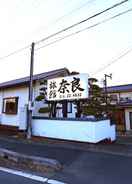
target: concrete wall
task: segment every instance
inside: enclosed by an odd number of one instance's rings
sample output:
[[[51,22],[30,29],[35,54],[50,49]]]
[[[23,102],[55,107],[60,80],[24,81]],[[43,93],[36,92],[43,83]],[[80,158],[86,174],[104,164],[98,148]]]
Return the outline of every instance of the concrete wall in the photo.
[[[68,120],[60,120],[40,119],[33,119],[33,123],[32,125],[33,131],[33,135],[38,136],[54,138],[61,139],[78,141],[87,142],[96,143],[107,138],[112,140],[113,142],[115,139],[115,125],[110,126],[110,121],[108,120],[104,120],[96,122],[90,121],[84,121],[78,120],[80,121]]]

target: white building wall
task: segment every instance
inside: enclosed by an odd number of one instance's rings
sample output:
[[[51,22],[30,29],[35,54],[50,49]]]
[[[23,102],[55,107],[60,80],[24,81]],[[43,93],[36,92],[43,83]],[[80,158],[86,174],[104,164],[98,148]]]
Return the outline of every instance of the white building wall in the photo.
[[[0,108],[1,120],[1,124],[5,125],[18,126],[19,126],[19,117],[20,109],[24,107],[28,102],[28,88],[24,87],[17,87],[13,88],[10,88],[2,90],[0,94]],[[18,97],[18,110],[17,114],[13,115],[2,113],[3,102],[3,98],[8,98],[11,97]]]
[[[21,87],[13,87],[1,90],[0,93],[0,124],[4,125],[17,126],[21,129],[25,129],[26,125],[26,116],[23,114],[26,113],[26,107],[28,104],[28,87],[24,86],[19,86]],[[2,113],[3,104],[3,100],[4,98],[8,98],[10,97],[18,97],[18,110],[17,114],[8,114]],[[48,114],[40,113],[38,111],[40,107],[45,107],[49,105],[45,104],[43,103],[45,102],[38,102],[34,101],[34,102],[33,116],[41,116],[48,117]],[[39,87],[40,89],[39,81],[37,81],[34,86],[33,91],[33,101],[39,94]],[[75,106],[72,102],[72,112],[67,114],[67,117],[70,118],[74,118],[76,114],[76,104]],[[63,109],[58,109],[57,112],[57,117],[63,117],[62,110]]]
[[[24,112],[26,108],[24,107],[28,105],[28,96],[29,90],[28,86],[21,86],[19,87],[13,87],[4,89],[0,91],[0,123],[4,125],[18,126],[22,126],[22,123],[25,122],[26,122],[25,117],[20,114],[22,110],[22,114],[24,109]],[[18,113],[16,115],[12,115],[11,113],[11,115],[3,113],[2,112],[3,102],[3,98],[8,98],[10,97],[18,97]],[[33,101],[35,98],[39,93],[39,84],[40,83],[36,82],[33,89]],[[23,121],[23,122],[19,122],[22,121]],[[24,127],[26,126],[25,124]],[[23,116],[23,120],[22,118]],[[21,125],[19,124],[21,123]]]

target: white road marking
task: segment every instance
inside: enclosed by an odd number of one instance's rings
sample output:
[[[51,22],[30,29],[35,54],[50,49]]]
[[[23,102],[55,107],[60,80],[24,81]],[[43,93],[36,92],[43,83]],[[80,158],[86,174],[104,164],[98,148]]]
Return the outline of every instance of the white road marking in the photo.
[[[48,184],[67,184],[56,180],[48,179]]]
[[[37,181],[43,182],[47,182],[49,184],[67,184],[56,180],[50,179],[35,175],[23,172],[24,171],[19,171],[15,170],[2,167],[0,167],[0,171],[6,172],[12,174],[24,177],[30,179]]]
[[[12,174],[20,176],[34,180],[42,182],[47,182],[48,180],[48,178],[46,178],[39,176],[27,173],[20,171],[10,169],[2,167],[0,167],[0,171],[2,171]]]

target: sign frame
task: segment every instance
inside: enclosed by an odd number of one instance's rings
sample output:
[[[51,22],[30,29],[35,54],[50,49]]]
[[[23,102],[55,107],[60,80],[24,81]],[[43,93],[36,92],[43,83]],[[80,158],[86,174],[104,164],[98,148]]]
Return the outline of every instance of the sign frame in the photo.
[[[76,74],[78,75],[73,75],[69,76],[56,78],[47,80],[47,100],[50,101],[57,101],[68,100],[72,100],[87,99],[89,95],[89,91],[88,78],[89,78],[88,74]]]

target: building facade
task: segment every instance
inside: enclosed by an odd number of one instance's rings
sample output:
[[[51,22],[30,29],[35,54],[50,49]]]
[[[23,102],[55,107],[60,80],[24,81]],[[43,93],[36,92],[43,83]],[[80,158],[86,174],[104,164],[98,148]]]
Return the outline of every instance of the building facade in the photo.
[[[82,118],[80,111],[80,105],[79,98],[76,98],[78,95],[82,97],[83,92],[86,88],[86,94],[88,91],[88,76],[85,78],[87,79],[84,83],[80,78],[72,74],[65,68],[56,70],[40,74],[34,75],[33,80],[33,88],[32,121],[32,135],[37,136],[77,141],[96,143],[106,139],[108,140],[115,141],[116,137],[115,129],[115,125],[111,125],[110,120],[105,118],[99,120],[91,118]],[[2,132],[7,131],[14,134],[15,129],[15,135],[21,131],[27,131],[28,113],[29,98],[29,77],[23,78],[6,82],[0,84],[0,129]],[[50,101],[46,99],[44,94],[47,90],[46,96],[48,96],[48,90],[47,79],[52,85],[53,89],[49,91],[49,94],[55,90],[59,91],[56,87],[55,81],[61,80],[58,87],[62,90],[60,94],[62,96],[63,90],[67,91],[68,99],[70,95],[75,95],[75,100],[72,98],[67,100],[64,94],[64,100],[60,100]],[[72,82],[68,82],[68,78]],[[70,91],[74,93],[69,93]],[[68,88],[70,85],[70,89]],[[88,95],[84,98],[88,97]]]
[[[127,84],[129,85],[112,86],[107,88],[108,95],[110,96],[112,101],[110,102],[114,105],[115,105],[117,110],[116,111],[113,115],[114,120],[116,121],[117,129],[117,130],[122,131],[127,131],[132,130],[132,84]]]
[[[7,82],[5,82],[0,84],[0,127],[10,128],[11,127],[22,130],[26,129],[27,123],[27,118],[26,113],[28,104],[29,88],[29,77],[25,77],[25,78],[18,79]],[[46,106],[46,105],[43,101],[41,102],[36,102],[35,98],[39,95],[40,91],[40,85],[42,81],[46,81],[49,79],[67,76],[71,73],[66,68],[62,68],[62,69],[55,70],[35,75],[34,74],[33,81],[33,97],[34,105],[33,112],[33,116],[46,116],[46,114],[39,112],[39,109],[44,106]],[[62,116],[62,108],[61,110],[58,108],[57,114],[58,118]],[[72,110],[73,107],[69,106],[67,107]],[[70,115],[72,113],[69,113],[69,117]]]

